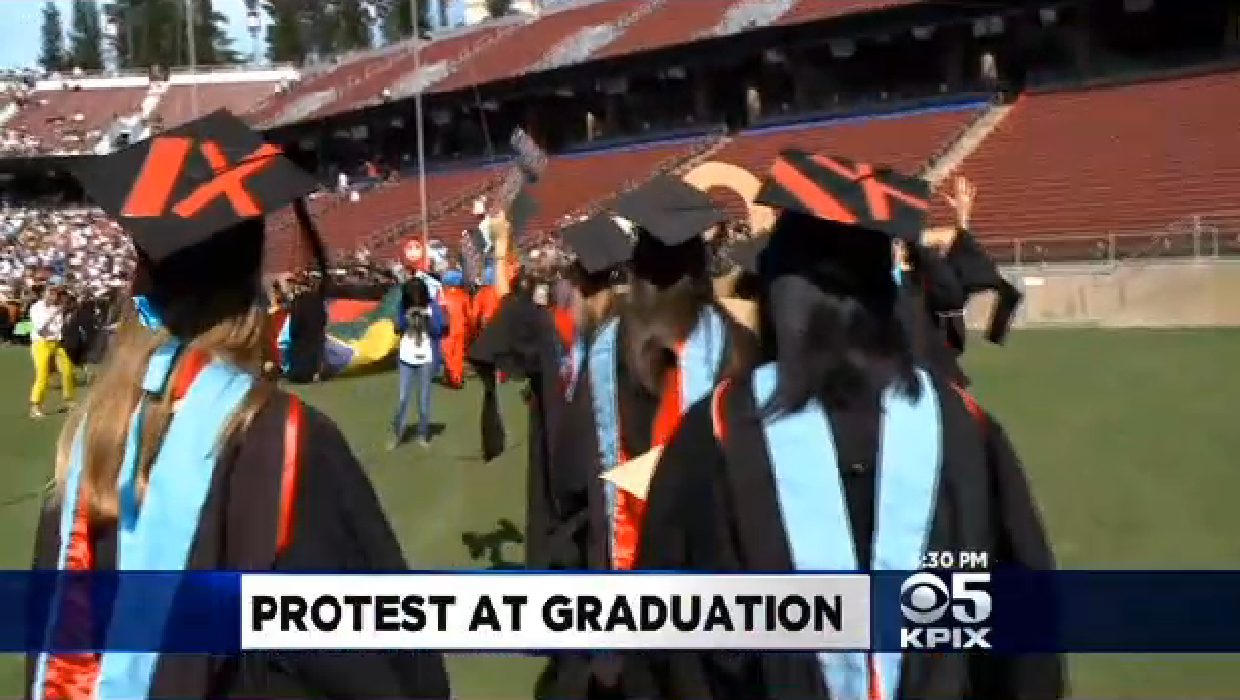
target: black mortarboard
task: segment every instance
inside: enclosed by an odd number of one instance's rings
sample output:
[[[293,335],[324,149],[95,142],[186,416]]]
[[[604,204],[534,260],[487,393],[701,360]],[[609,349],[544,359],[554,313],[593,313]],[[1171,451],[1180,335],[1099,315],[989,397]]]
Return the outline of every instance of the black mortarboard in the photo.
[[[925,180],[900,174],[890,169],[843,158],[810,153],[795,148],[781,152],[755,199],[756,203],[788,211],[794,211],[824,220],[881,233],[890,238],[916,243],[921,235],[929,205],[930,187]]]
[[[769,236],[763,235],[747,239],[743,239],[729,245],[728,257],[747,274],[757,274],[759,270],[759,261],[762,251],[766,248]]]
[[[1004,278],[991,258],[968,231],[960,230],[946,256],[946,260],[951,264],[959,277],[966,296],[985,291],[993,291],[998,294],[986,334],[987,339],[994,344],[1002,344],[1005,340],[1012,323],[1014,315],[1023,299],[1023,293]]]
[[[643,185],[616,198],[610,207],[615,214],[632,222],[660,243],[669,246],[680,245],[702,235],[711,227],[727,219],[705,193],[676,176],[660,175]]]
[[[564,242],[576,255],[578,263],[587,273],[592,275],[609,269],[629,261],[632,256],[635,244],[633,235],[628,232],[609,215],[601,214],[568,226],[561,232]]]
[[[262,217],[295,201],[317,188],[317,181],[229,112],[223,109],[111,154],[83,159],[72,168],[89,197],[127,230],[144,261],[156,272],[169,264],[181,273],[197,271],[201,280],[217,272],[227,277],[227,268],[253,265],[253,247],[262,248]]]

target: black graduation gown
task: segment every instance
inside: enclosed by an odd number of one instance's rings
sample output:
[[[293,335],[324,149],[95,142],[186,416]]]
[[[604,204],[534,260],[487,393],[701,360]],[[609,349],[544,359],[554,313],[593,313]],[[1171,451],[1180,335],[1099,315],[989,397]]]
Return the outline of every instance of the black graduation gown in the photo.
[[[77,305],[69,315],[64,325],[61,344],[73,365],[79,367],[86,364],[87,355],[94,341],[99,329],[96,301],[90,300]]]
[[[911,344],[918,361],[961,386],[968,386],[969,380],[959,364],[966,337],[963,319],[963,309],[967,299],[963,284],[954,266],[932,254],[917,249],[914,274],[906,276],[906,282],[901,288],[901,314],[908,326]]]
[[[725,409],[729,426],[724,448],[714,438],[709,399],[692,407],[665,451],[651,486],[638,565],[642,569],[725,571],[788,571],[793,567],[765,444],[748,378],[726,390]],[[993,565],[1013,565],[1036,569],[1054,569],[1054,560],[1020,464],[1001,426],[987,416],[974,417],[951,387],[934,378],[942,408],[945,456],[930,536],[930,550],[988,552]],[[829,698],[814,653],[720,653],[638,654],[626,660],[626,675],[654,680],[660,698],[760,700],[764,698]],[[1059,656],[1003,657],[999,656],[909,654],[904,661],[899,698],[1045,699],[1063,697],[1064,669]],[[869,562],[874,522],[875,476],[879,438],[878,401],[869,407],[828,413],[837,444],[846,499],[859,561]]]
[[[321,369],[322,365],[327,317],[325,297],[321,287],[315,290],[304,292],[295,297],[291,303],[289,313],[290,332],[289,337],[288,360],[289,368],[286,374],[289,380],[301,383],[310,382]]]
[[[484,326],[470,347],[468,356],[483,384],[484,392],[481,419],[481,437],[483,456],[488,462],[503,452],[506,440],[496,386],[496,371],[503,371],[508,377],[528,379],[529,402],[527,496],[525,544],[526,564],[528,568],[545,568],[550,558],[551,514],[549,483],[550,453],[549,435],[554,434],[563,411],[564,401],[560,373],[561,349],[551,313],[523,294],[511,293],[503,298],[490,322]]]
[[[584,362],[573,394],[553,442],[553,457],[547,477],[550,496],[546,517],[552,534],[548,537],[549,557],[545,568],[569,570],[607,570],[611,568],[604,483],[600,476],[599,452],[588,361]],[[558,653],[538,683],[537,698],[572,698],[651,697],[649,684],[638,674],[621,675],[621,657],[615,653]],[[616,376],[622,448],[627,455],[642,455],[653,447],[653,434],[659,399],[644,389],[620,356]],[[726,343],[722,357],[731,358],[735,349],[741,358],[755,357],[756,349],[744,345],[755,341],[753,333],[736,322],[723,309],[715,309],[725,322]],[[623,347],[624,329],[621,325],[617,346]],[[641,540],[652,536],[643,530]]]
[[[277,559],[275,552],[277,507],[282,467],[287,395],[278,391],[258,414],[244,436],[218,463],[189,556],[189,569],[308,571],[404,571],[407,567],[398,542],[385,517],[370,483],[333,421],[309,406],[303,406],[299,471],[287,544]],[[205,655],[162,655],[156,664],[150,697],[228,697],[449,698],[449,684],[441,654],[427,652],[253,652],[230,658]],[[32,568],[55,568],[59,551],[59,508],[48,504],[41,513]],[[114,569],[116,557],[116,528],[91,527],[95,568]],[[27,656],[26,695],[30,692],[36,656]]]

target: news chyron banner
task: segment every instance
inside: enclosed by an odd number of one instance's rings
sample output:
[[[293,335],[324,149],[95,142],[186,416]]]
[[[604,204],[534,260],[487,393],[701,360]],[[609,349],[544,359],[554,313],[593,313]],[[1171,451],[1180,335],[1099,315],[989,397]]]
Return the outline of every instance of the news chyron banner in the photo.
[[[1103,571],[1033,572],[960,566],[912,572],[757,574],[442,572],[386,574],[285,574],[220,572],[174,572],[77,573],[40,571],[0,572],[0,651],[83,651],[209,653],[222,654],[261,649],[432,649],[450,651],[534,651],[564,649],[700,649],[780,651],[1027,652],[1240,652],[1240,571]]]

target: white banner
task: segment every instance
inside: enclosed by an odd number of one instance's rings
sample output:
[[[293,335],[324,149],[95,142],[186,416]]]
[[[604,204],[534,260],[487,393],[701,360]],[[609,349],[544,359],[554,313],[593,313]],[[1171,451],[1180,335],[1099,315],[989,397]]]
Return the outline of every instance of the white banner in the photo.
[[[471,651],[586,649],[862,650],[870,646],[870,585],[866,575],[551,574],[444,573],[384,575],[246,574],[241,577],[242,650],[285,649],[425,649]]]

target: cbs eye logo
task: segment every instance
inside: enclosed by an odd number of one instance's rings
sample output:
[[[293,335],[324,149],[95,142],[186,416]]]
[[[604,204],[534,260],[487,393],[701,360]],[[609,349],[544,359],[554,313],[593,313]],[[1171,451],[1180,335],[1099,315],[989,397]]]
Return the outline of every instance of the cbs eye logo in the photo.
[[[900,594],[901,611],[905,619],[914,624],[928,625],[939,621],[947,611],[951,600],[950,592],[947,586],[937,575],[927,572],[922,572],[909,576],[902,584]]]
[[[928,572],[918,572],[907,577],[902,584],[900,594],[901,611],[907,621],[916,625],[929,625],[941,621],[950,607],[954,621],[966,624],[976,624],[989,619],[992,609],[991,595],[983,588],[990,583],[990,574],[979,572],[950,574],[951,584],[950,588],[939,575]]]

